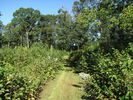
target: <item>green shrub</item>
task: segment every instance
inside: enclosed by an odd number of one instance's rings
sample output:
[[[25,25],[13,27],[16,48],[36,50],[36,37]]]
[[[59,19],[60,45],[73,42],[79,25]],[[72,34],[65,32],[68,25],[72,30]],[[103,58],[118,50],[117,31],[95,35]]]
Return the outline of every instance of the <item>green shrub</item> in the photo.
[[[133,44],[130,44],[130,48],[126,49],[121,52],[120,52],[116,49],[110,49],[111,51],[111,53],[105,54],[104,51],[99,48],[89,48],[86,50],[85,51],[81,50],[72,52],[70,55],[68,64],[75,69],[75,72],[83,72],[88,73],[93,77],[91,81],[87,81],[86,86],[86,90],[85,88],[86,93],[83,97],[90,100],[94,99],[98,99],[102,100],[106,99],[113,100],[132,100],[133,98],[133,59],[132,61],[133,55]]]
[[[87,73],[88,71],[89,73],[89,68],[92,68],[94,66],[92,65],[97,65],[98,61],[97,62],[98,58],[98,57],[96,53],[95,54],[94,51],[95,50],[93,46],[85,50],[80,50],[74,51],[71,53],[70,54],[68,62],[68,66],[70,66],[74,68],[75,70],[75,72],[82,72],[82,71]],[[95,51],[95,52],[99,51],[97,50]]]
[[[87,84],[88,87],[93,87],[91,88],[87,88],[86,91],[88,98],[91,97],[98,99],[102,99],[107,98],[105,99],[110,99],[119,100],[117,99],[124,100],[129,100],[133,99],[133,70],[132,65],[133,65],[132,61],[133,61],[129,55],[129,54],[124,51],[120,53],[119,51],[114,49],[113,57],[109,54],[102,56],[101,55],[99,61],[98,65],[95,65],[91,71],[90,69],[90,73],[93,73],[93,79],[94,79],[92,84],[88,83]]]
[[[0,85],[2,89],[1,88],[0,95],[1,99],[15,99],[13,100],[20,99],[37,99],[42,88],[42,85],[45,85],[47,81],[48,81],[55,78],[56,75],[63,67],[62,61],[64,61],[62,57],[64,52],[60,52],[59,50],[55,50],[53,49],[52,51],[48,50],[42,46],[38,44],[35,45],[37,45],[36,47],[34,46],[28,49],[25,47],[20,46],[13,49],[9,48],[4,48],[1,50],[0,51],[0,58],[1,62],[0,69],[0,79],[1,77]],[[4,64],[2,62],[3,60]]]

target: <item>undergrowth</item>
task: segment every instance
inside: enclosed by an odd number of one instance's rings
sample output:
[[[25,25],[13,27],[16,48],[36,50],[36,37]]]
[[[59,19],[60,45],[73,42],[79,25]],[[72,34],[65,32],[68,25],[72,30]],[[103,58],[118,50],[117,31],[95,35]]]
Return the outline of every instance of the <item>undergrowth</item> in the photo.
[[[35,100],[33,99],[38,99],[40,93],[42,89],[42,85],[45,85],[49,80],[54,79],[59,70],[63,69],[63,64],[64,60],[62,57],[67,54],[66,52],[53,49],[49,49],[37,44],[36,45],[31,47],[32,48],[27,49],[27,47],[23,47],[21,46],[13,48],[15,49],[7,48],[7,47],[0,50],[0,99],[5,100],[12,100],[23,100],[30,99]]]
[[[85,90],[86,92],[86,93],[83,97],[90,100],[94,99],[94,100],[98,99],[103,100],[129,100],[133,99],[133,57],[133,44],[130,44],[130,47],[122,51],[121,52],[116,49],[112,48],[112,50],[111,50],[113,53],[104,54],[103,49],[102,51],[99,47],[94,49],[95,48],[89,48],[85,50],[81,50],[75,51],[70,54],[68,62],[68,66],[70,66],[74,69],[76,73],[83,72],[87,73],[91,75],[92,79],[91,81],[87,81],[86,85],[87,85]]]

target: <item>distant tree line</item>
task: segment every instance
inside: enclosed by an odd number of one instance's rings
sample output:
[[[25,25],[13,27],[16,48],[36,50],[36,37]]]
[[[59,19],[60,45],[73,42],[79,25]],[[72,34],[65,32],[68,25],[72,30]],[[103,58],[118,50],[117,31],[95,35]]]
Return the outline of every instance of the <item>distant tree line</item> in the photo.
[[[27,48],[30,48],[30,46],[37,42],[40,42],[44,44],[48,44],[50,48],[51,44],[54,48],[67,51],[80,49],[91,45],[95,45],[99,42],[100,47],[106,49],[106,51],[108,51],[113,47],[121,50],[129,45],[127,44],[133,41],[132,37],[133,29],[133,1],[131,0],[81,0],[79,1],[75,1],[72,8],[73,16],[70,15],[68,11],[63,8],[59,9],[58,11],[58,15],[45,15],[41,14],[39,10],[35,10],[32,8],[20,8],[13,13],[13,18],[10,23],[5,26],[0,21],[0,44],[2,44],[9,46],[7,47],[23,46],[27,46]]]

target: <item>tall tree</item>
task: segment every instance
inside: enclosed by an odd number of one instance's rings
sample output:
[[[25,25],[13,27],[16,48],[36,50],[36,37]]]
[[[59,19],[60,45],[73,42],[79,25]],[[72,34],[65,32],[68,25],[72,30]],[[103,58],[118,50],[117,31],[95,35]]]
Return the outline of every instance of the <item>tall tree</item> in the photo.
[[[57,44],[58,47],[63,50],[67,50],[71,47],[70,46],[71,41],[70,36],[72,34],[72,30],[71,27],[72,29],[71,24],[72,18],[70,14],[69,15],[68,11],[61,9],[59,9],[58,12],[59,13],[58,17],[57,32],[57,36],[58,34],[57,39],[58,39]]]
[[[118,49],[121,49],[126,47],[129,42],[130,39],[128,38],[131,37],[127,35],[122,28],[120,28],[122,21],[120,18],[121,18],[123,11],[124,8],[127,8],[130,3],[132,3],[132,1],[130,0],[103,0],[105,1],[97,0],[88,0],[92,2],[90,8],[92,9],[85,9],[85,11],[83,13],[79,14],[78,19],[77,17],[77,22],[81,24],[81,23],[86,27],[88,27],[88,25],[93,25],[94,29],[93,27],[93,31],[91,27],[90,31],[96,32],[100,34],[100,38],[98,39],[100,42],[101,46],[109,50],[110,48],[114,47]]]
[[[75,18],[79,15],[77,14],[83,13],[85,10],[85,8],[88,8],[88,1],[86,0],[79,0],[81,1],[76,1],[73,3],[72,10],[73,13]]]
[[[39,19],[40,15],[40,11],[39,10],[35,10],[32,8],[28,8],[26,9],[21,7],[20,9],[15,11],[13,14],[14,18],[13,17],[12,21],[15,25],[16,27],[19,26],[17,27],[21,26],[22,29],[25,30],[26,35],[27,39],[27,48],[29,48],[29,34],[32,30],[33,32],[33,30]]]
[[[81,47],[84,46],[86,41],[87,42],[89,39],[89,35],[88,28],[86,28],[81,24],[78,23],[74,21],[72,25],[73,25],[72,28],[71,40],[74,46],[75,43],[78,48],[77,49],[83,48]]]
[[[11,23],[7,24],[5,27],[4,38],[4,42],[8,44],[8,48],[11,44],[13,48],[13,44],[15,47],[15,45],[19,45],[20,40],[19,36],[19,32],[17,27],[13,27],[15,26]]]
[[[56,37],[55,39],[56,35],[55,37],[56,31],[56,30],[57,16],[55,15],[46,15],[47,20],[46,18],[47,23],[45,27],[44,26],[44,31],[46,34],[47,38],[47,42],[49,45],[49,46],[53,45],[51,46],[55,46],[55,41]]]
[[[44,28],[46,25],[47,24],[46,21],[45,15],[42,15],[41,13],[39,21],[38,26],[41,30],[40,34],[40,38],[39,38],[41,42],[45,43],[46,41],[46,34]]]
[[[29,32],[29,36],[30,44],[31,46],[34,42],[38,42],[40,31],[41,33],[41,29],[37,26],[39,25],[35,25],[33,29],[31,29],[33,30]]]
[[[102,2],[100,3],[100,7],[101,7],[98,12],[99,13],[98,16],[102,23],[101,26],[103,29],[103,33],[102,31],[101,37],[107,36],[106,37],[105,39],[104,37],[104,39],[106,43],[103,44],[107,44],[106,47],[113,47],[118,49],[121,50],[127,47],[129,42],[130,42],[130,41],[129,37],[125,31],[124,33],[124,29],[120,28],[122,20],[120,19],[123,12],[123,9],[128,7],[132,1],[130,0],[126,1],[128,0],[111,0],[111,2]]]
[[[38,25],[39,28],[41,29],[40,40],[41,41],[44,43],[46,43],[50,45],[48,46],[52,45],[55,46],[55,41],[56,27],[57,19],[57,15],[51,15],[47,14],[49,15],[41,15],[40,18]]]
[[[86,41],[87,42],[90,36],[89,37],[89,33],[88,28],[90,27],[83,27],[85,26],[81,23],[79,23],[76,21],[79,14],[80,15],[82,13],[84,13],[86,8],[88,8],[88,5],[86,0],[80,0],[80,3],[79,1],[75,1],[73,4],[73,8],[72,9],[74,16],[73,31],[73,41],[78,44],[78,48],[82,48],[83,44],[84,46]]]

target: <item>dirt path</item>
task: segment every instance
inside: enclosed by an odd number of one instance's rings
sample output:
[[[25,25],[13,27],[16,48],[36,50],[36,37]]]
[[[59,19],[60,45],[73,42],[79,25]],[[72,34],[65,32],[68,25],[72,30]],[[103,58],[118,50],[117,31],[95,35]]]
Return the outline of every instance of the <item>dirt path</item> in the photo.
[[[84,100],[82,99],[81,98],[84,93],[83,91],[79,91],[78,89],[82,86],[84,85],[84,81],[77,75],[79,74],[74,74],[71,68],[67,67],[65,67],[63,71],[60,72],[57,76],[57,78],[49,82],[44,88],[43,92],[41,94],[41,99],[39,100]]]

